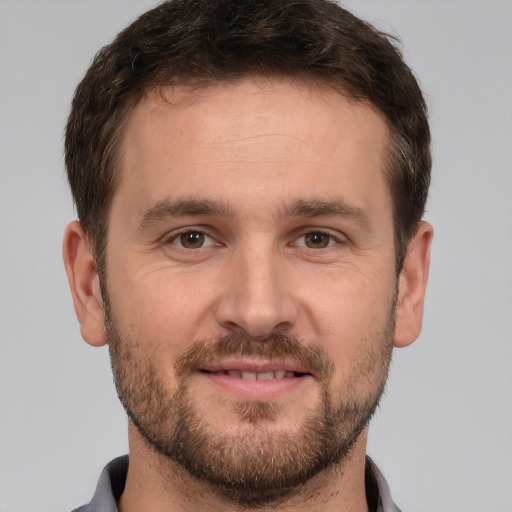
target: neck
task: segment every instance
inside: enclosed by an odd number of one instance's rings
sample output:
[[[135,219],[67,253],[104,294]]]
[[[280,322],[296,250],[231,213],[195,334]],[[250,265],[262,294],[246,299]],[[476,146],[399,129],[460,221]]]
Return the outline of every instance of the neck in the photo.
[[[183,512],[193,510],[208,512],[219,511],[232,512],[247,511],[245,507],[228,502],[209,483],[201,481],[189,475],[187,471],[173,461],[156,452],[143,440],[135,427],[130,424],[129,433],[130,460],[125,490],[118,504],[120,512]],[[258,507],[258,511],[291,512],[305,511],[312,512],[332,512],[337,511],[368,512],[364,480],[367,431],[361,433],[349,455],[342,465],[326,469],[301,486],[295,493],[280,502]]]

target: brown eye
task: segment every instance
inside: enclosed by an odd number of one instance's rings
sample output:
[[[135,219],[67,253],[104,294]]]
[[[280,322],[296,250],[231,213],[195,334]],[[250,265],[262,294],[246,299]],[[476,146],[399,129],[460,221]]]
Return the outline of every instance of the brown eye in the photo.
[[[310,232],[312,233],[307,233],[304,237],[305,246],[309,248],[318,249],[322,249],[328,247],[331,243],[331,236],[321,232]]]
[[[186,232],[179,235],[179,245],[185,248],[190,249],[195,249],[200,248],[204,245],[205,237],[204,233],[198,232]]]

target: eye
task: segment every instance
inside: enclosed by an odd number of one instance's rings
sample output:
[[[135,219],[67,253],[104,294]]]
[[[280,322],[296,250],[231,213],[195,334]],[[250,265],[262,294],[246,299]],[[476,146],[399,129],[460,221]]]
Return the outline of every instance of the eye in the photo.
[[[200,231],[196,231],[190,230],[178,234],[171,238],[169,241],[180,247],[187,249],[198,249],[207,246],[214,245],[215,243],[211,237]]]
[[[296,245],[313,249],[323,249],[330,246],[335,244],[336,242],[335,238],[331,235],[320,231],[313,231],[305,234],[297,240]]]

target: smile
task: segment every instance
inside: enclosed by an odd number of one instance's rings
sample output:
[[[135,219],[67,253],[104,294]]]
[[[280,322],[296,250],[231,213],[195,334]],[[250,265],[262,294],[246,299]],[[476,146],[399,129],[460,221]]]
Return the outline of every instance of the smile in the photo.
[[[221,370],[215,371],[201,370],[202,372],[217,375],[225,375],[236,378],[251,381],[259,380],[257,381],[277,380],[287,378],[301,377],[307,374],[306,373],[300,372],[281,370],[260,372],[243,370],[231,369],[227,370]]]
[[[209,387],[212,385],[222,392],[243,400],[267,401],[286,396],[311,382],[315,377],[308,369],[293,361],[281,361],[235,357],[211,363],[199,368],[196,374],[201,380],[205,377]]]

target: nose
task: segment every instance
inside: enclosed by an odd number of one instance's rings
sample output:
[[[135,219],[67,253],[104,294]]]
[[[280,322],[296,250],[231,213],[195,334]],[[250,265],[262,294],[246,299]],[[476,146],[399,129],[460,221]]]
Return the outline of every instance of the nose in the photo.
[[[225,267],[219,300],[216,310],[217,323],[224,328],[234,332],[244,331],[253,336],[264,336],[278,330],[288,330],[295,324],[298,314],[298,306],[293,297],[293,289],[286,263],[276,250],[271,247],[264,247],[260,246],[241,248],[235,251]]]

